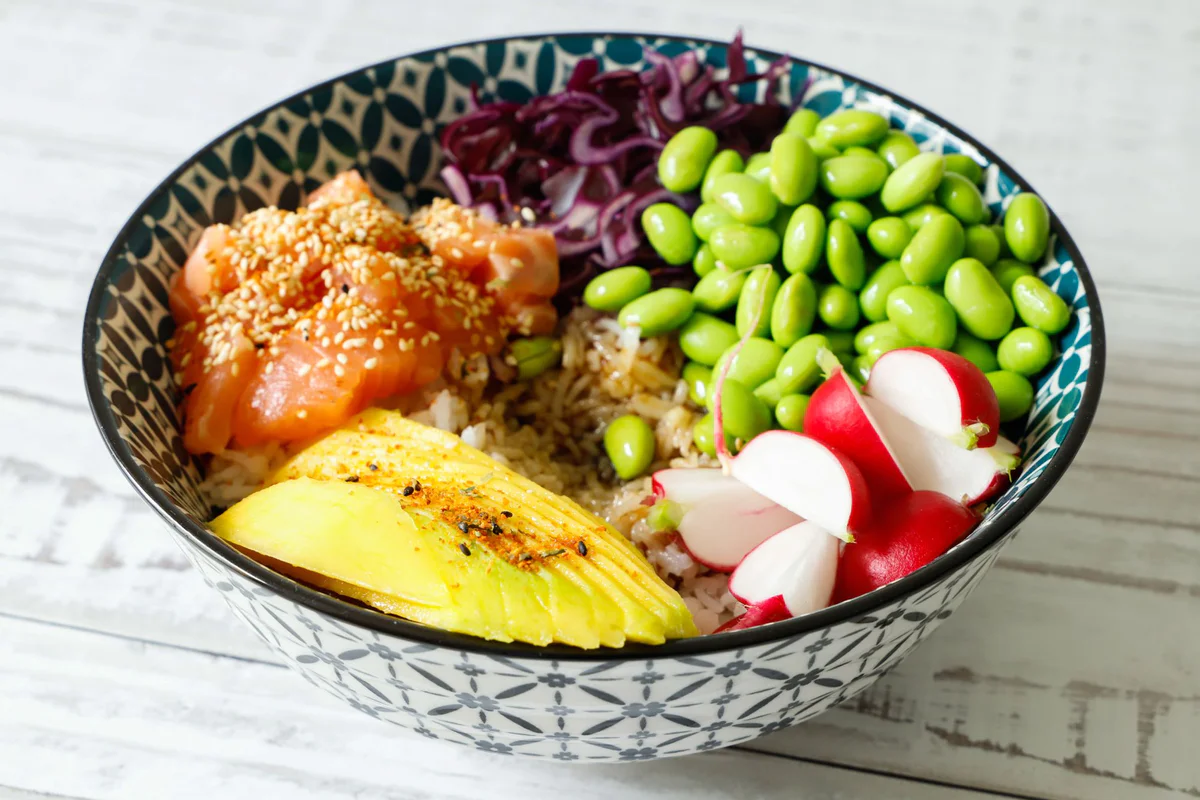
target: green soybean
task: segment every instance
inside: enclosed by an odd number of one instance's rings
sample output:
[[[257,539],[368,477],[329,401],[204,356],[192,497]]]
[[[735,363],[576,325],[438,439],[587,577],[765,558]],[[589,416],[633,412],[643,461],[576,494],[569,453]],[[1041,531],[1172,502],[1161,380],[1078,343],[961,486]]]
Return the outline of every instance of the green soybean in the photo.
[[[880,157],[876,151],[865,147],[857,146],[851,146],[842,151],[842,156],[861,157],[881,162],[887,168],[887,163]]]
[[[851,377],[856,380],[860,388],[869,380],[870,370],[878,356],[873,358],[869,355],[860,355],[854,357],[850,365],[847,369]]]
[[[763,401],[754,395],[750,389],[738,381],[726,378],[722,385],[721,399],[722,419],[725,432],[744,443],[770,428],[772,419],[771,411]],[[709,406],[715,405],[715,398],[709,397]]]
[[[706,169],[701,185],[701,198],[704,203],[710,203],[713,199],[713,186],[716,180],[724,174],[742,172],[745,168],[745,163],[742,157],[737,151],[726,149],[716,154]]]
[[[854,350],[861,355],[868,354],[872,348],[891,339],[898,342],[897,347],[915,346],[916,342],[902,332],[894,322],[886,320],[881,322],[873,323],[860,329],[854,336]]]
[[[1009,332],[1001,341],[997,350],[998,361],[1001,369],[1016,373],[1027,377],[1035,375],[1045,369],[1053,357],[1053,346],[1049,338],[1044,332],[1032,327],[1020,327]]]
[[[826,330],[822,332],[828,342],[828,349],[836,354],[853,355],[854,351],[854,340],[855,334],[853,330]]]
[[[975,337],[964,331],[959,331],[953,346],[953,351],[970,361],[983,372],[990,372],[999,369],[999,363],[995,352],[991,345]]]
[[[771,156],[769,152],[752,154],[746,163],[745,174],[759,181],[765,185],[769,185],[771,164]]]
[[[960,323],[971,334],[985,340],[995,340],[1004,336],[1012,327],[1015,316],[1013,302],[984,264],[974,258],[961,258],[952,265],[947,275],[944,286],[945,297],[955,309]]]
[[[810,397],[805,394],[794,393],[785,395],[779,399],[775,406],[775,417],[780,427],[786,430],[797,432],[801,432]]]
[[[700,205],[692,215],[691,223],[693,231],[699,240],[707,242],[716,228],[737,222],[724,208],[714,203],[706,202]]]
[[[826,261],[835,280],[842,286],[851,291],[859,291],[865,282],[865,258],[860,242],[852,227],[842,219],[835,219],[829,222],[826,241]]]
[[[890,213],[898,213],[917,206],[937,188],[941,181],[945,171],[945,161],[939,153],[921,153],[896,168],[888,177],[882,188],[881,201]]]
[[[1001,423],[1018,419],[1026,414],[1032,406],[1034,397],[1034,390],[1028,379],[1014,372],[1002,370],[985,373],[987,378],[996,394],[999,405]]]
[[[962,226],[956,218],[946,215],[935,217],[921,227],[903,251],[900,261],[901,267],[909,281],[917,285],[940,284],[945,278],[951,264],[962,255],[965,245],[965,238]]]
[[[897,261],[889,261],[880,266],[867,281],[859,295],[859,303],[863,315],[869,322],[876,323],[887,320],[887,299],[891,291],[901,286],[911,285]]]
[[[819,174],[821,186],[833,197],[844,199],[857,199],[876,193],[888,178],[886,163],[876,157],[867,158],[860,155],[843,155],[820,162]]]
[[[597,310],[608,312],[617,311],[630,302],[648,293],[651,289],[651,277],[648,271],[638,266],[626,266],[607,271],[592,279],[587,285],[583,294],[584,303]]]
[[[1017,312],[1022,320],[1028,325],[1050,335],[1055,335],[1065,329],[1070,320],[1071,310],[1064,300],[1060,297],[1039,278],[1034,276],[1024,276],[1016,279],[1012,287],[1012,298]]]
[[[806,204],[798,207],[790,219],[783,238],[782,257],[784,266],[790,273],[811,273],[819,264],[825,247],[827,227],[824,216],[818,206]]]
[[[788,120],[784,127],[784,132],[797,134],[806,137],[813,136],[820,121],[820,115],[812,109],[802,108],[794,112]]]
[[[562,344],[558,338],[545,336],[517,339],[508,345],[509,354],[516,366],[519,380],[527,381],[556,366],[560,363],[562,355]]]
[[[777,293],[771,310],[770,327],[771,338],[783,348],[788,348],[811,331],[816,312],[817,298],[815,287],[810,278],[804,273],[797,273],[784,280]]]
[[[697,406],[702,408],[706,407],[707,392],[713,377],[711,368],[695,362],[687,362],[683,368],[681,376],[687,386],[689,399]]]
[[[862,203],[852,200],[841,200],[831,204],[827,211],[828,220],[840,219],[846,222],[857,233],[861,234],[867,231],[873,220],[872,212]]]
[[[1029,265],[1015,259],[1001,258],[992,268],[993,275],[1001,286],[1007,293],[1011,294],[1013,285],[1018,278],[1025,276],[1034,276],[1035,272]]]
[[[699,126],[692,126],[683,129],[670,138],[660,154],[658,162],[658,175],[663,186],[670,191],[679,193],[692,191],[700,186],[708,166],[717,148],[717,136],[712,130]]]
[[[984,176],[983,168],[974,159],[964,154],[945,154],[945,171],[962,175],[976,185],[981,184]]]
[[[753,394],[765,404],[769,409],[773,409],[782,396],[777,379],[773,377],[758,386],[753,390]]]
[[[604,444],[606,452],[618,476],[624,480],[630,480],[642,474],[654,460],[656,445],[654,431],[646,421],[635,415],[624,415],[613,420],[607,427],[604,434]]]
[[[974,225],[985,221],[989,213],[982,196],[974,183],[964,176],[949,171],[943,177],[936,191],[937,202],[966,225]]]
[[[618,314],[618,320],[622,327],[627,328],[638,327],[642,338],[658,336],[680,328],[687,322],[694,310],[694,300],[692,294],[683,289],[673,288],[663,288],[642,296],[623,307]]]
[[[693,260],[693,270],[698,277],[703,277],[713,271],[717,266],[717,260],[708,244],[704,243],[699,247]]]
[[[881,256],[886,259],[891,260],[900,258],[904,249],[912,239],[913,231],[900,217],[889,216],[874,220],[868,225],[866,231],[868,241],[872,248]]]
[[[846,109],[835,112],[819,122],[814,135],[827,141],[835,147],[842,149],[852,146],[863,146],[876,143],[887,134],[889,127],[888,120],[876,113],[859,109]]]
[[[691,317],[680,329],[678,338],[681,349],[688,358],[695,362],[708,366],[713,366],[725,351],[738,342],[739,337],[733,325],[719,318],[703,312],[694,312]]]
[[[722,226],[713,231],[708,243],[717,259],[732,270],[740,270],[771,262],[780,251],[780,238],[772,229],[738,223]]]
[[[953,216],[939,206],[931,203],[925,203],[903,214],[902,218],[904,221],[914,233],[931,220],[940,216]]]
[[[1015,196],[1010,202],[1004,216],[1004,229],[1006,242],[1014,257],[1027,263],[1035,263],[1040,260],[1046,249],[1049,233],[1049,213],[1043,201],[1035,194],[1024,192]]]
[[[839,156],[841,151],[827,141],[818,137],[812,136],[808,138],[810,146],[820,163],[827,159]]]
[[[713,314],[717,314],[732,308],[737,302],[748,273],[744,271],[735,272],[719,267],[704,276],[698,281],[692,292],[696,309]]]
[[[809,199],[816,187],[818,176],[818,160],[804,136],[785,132],[775,137],[770,148],[770,166],[769,185],[779,202],[790,205],[797,205]]]
[[[652,247],[669,265],[681,265],[691,261],[698,247],[698,242],[691,226],[691,221],[683,210],[670,203],[656,203],[646,208],[641,217],[642,225]]]
[[[965,240],[964,255],[979,260],[986,266],[991,267],[997,262],[1000,252],[1000,244],[992,227],[987,225],[977,224],[966,228],[964,232]]]
[[[725,210],[739,222],[754,225],[764,224],[770,221],[775,214],[778,202],[767,185],[747,174],[739,173],[727,173],[720,176],[714,181],[712,194],[714,202]]]
[[[712,457],[716,456],[714,424],[713,414],[709,413],[696,422],[693,428],[693,440],[698,450]],[[725,436],[725,445],[731,451],[736,451],[736,442],[726,427]]]
[[[823,288],[819,294],[817,310],[822,321],[832,329],[846,331],[851,330],[859,323],[860,313],[856,295],[842,285],[833,284]]]
[[[908,133],[897,130],[890,130],[879,144],[876,152],[894,170],[910,160],[920,154],[919,147]]]
[[[735,318],[737,332],[739,336],[751,335],[758,337],[765,337],[769,335],[772,309],[776,296],[781,285],[781,278],[770,264],[757,267],[751,271],[743,286],[738,301]]]
[[[718,376],[728,363],[727,380],[732,379],[749,389],[754,390],[765,382],[774,378],[778,366],[784,354],[785,350],[773,341],[755,337],[747,340],[739,349],[737,340],[723,353],[713,367],[713,374]]]
[[[888,319],[895,323],[902,333],[923,345],[940,349],[948,349],[954,343],[957,327],[955,311],[947,300],[925,286],[904,286],[893,290],[888,297],[887,305]]]
[[[787,349],[776,370],[776,377],[783,395],[806,392],[814,386],[820,377],[821,370],[817,362],[817,354],[822,349],[831,349],[829,339],[823,334],[809,334]]]
[[[999,223],[993,223],[988,225],[996,237],[1000,247],[999,254],[999,259],[1011,258],[1012,254],[1007,244],[1005,236],[1003,224]]]

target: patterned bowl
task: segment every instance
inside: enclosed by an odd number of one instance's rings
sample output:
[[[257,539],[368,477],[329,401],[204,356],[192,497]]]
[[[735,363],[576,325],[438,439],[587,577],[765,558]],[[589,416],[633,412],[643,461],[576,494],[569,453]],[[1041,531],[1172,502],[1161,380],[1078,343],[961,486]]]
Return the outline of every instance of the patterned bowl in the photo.
[[[1096,289],[1070,236],[1052,214],[1053,240],[1040,274],[1076,311],[1055,363],[1042,376],[1022,444],[1028,458],[1019,478],[973,534],[935,562],[877,592],[798,619],[749,631],[601,652],[498,644],[432,629],[355,606],[290,581],[236,552],[206,529],[210,505],[198,490],[198,469],[182,447],[164,346],[172,331],[165,286],[204,227],[269,203],[294,208],[307,191],[342,170],[357,166],[380,194],[401,207],[424,203],[443,191],[438,176],[438,129],[465,111],[472,84],[488,96],[520,101],[560,88],[578,58],[596,55],[607,69],[643,67],[643,47],[674,55],[690,47],[719,67],[726,59],[725,44],[652,35],[564,34],[489,40],[434,49],[367,67],[303,91],[240,123],[183,163],[134,211],[102,263],[87,305],[83,342],[86,387],[96,422],[115,460],[144,499],[157,511],[200,574],[276,654],[310,682],[365,713],[421,733],[486,751],[565,760],[635,760],[677,755],[732,745],[796,724],[865,689],[946,619],[984,575],[1024,519],[1057,482],[1078,450],[1098,404],[1104,361],[1104,339]],[[965,153],[988,164],[985,197],[997,213],[1024,181],[992,152],[937,116],[870,83],[797,59],[783,81],[783,100],[809,82],[802,102],[824,114],[850,104],[880,110],[928,150]],[[760,70],[779,54],[748,49],[747,58]]]

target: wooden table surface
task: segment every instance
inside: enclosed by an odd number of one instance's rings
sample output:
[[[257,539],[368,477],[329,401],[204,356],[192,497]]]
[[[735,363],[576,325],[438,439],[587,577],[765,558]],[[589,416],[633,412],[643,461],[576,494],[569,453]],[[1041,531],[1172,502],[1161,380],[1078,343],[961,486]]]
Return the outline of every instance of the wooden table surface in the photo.
[[[1200,4],[1194,0],[903,0],[815,4],[786,0],[556,0],[552,2],[239,0],[0,0],[0,214],[0,548],[0,798],[550,798],[933,798],[1037,797],[1124,800],[1200,797],[1200,293],[1200,235],[1193,193],[1200,182]],[[552,29],[646,29],[728,37],[742,23],[750,43],[792,51],[883,83],[957,121],[1019,167],[1072,229],[1099,282],[1109,337],[1109,369],[1101,411],[1074,466],[970,600],[933,638],[865,695],[807,724],[738,749],[674,761],[613,767],[560,766],[503,759],[405,736],[315,693],[279,664],[201,582],[105,454],[84,401],[78,347],[84,299],[102,254],[129,213],[175,164],[233,122],[314,81],[384,57],[461,39]]]

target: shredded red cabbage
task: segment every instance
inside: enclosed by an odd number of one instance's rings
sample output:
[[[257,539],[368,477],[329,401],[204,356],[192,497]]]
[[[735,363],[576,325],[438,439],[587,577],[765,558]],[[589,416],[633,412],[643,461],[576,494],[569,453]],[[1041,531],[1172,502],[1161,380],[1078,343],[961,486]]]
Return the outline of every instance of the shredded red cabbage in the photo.
[[[651,67],[641,74],[627,70],[600,73],[596,58],[579,60],[563,91],[521,104],[500,101],[479,106],[443,129],[442,144],[447,164],[440,173],[454,201],[504,223],[532,213],[537,225],[552,231],[558,244],[562,277],[559,298],[565,301],[578,295],[587,281],[600,271],[632,263],[649,267],[659,283],[668,284],[691,277],[690,266],[672,267],[663,263],[641,234],[640,215],[648,205],[666,200],[692,211],[699,202],[695,195],[683,196],[666,191],[657,180],[656,162],[663,145],[677,131],[692,124],[708,127],[717,134],[721,147],[735,149],[745,156],[766,149],[791,110],[775,101],[775,83],[788,69],[788,59],[778,59],[762,74],[748,73],[740,31],[727,49],[727,73],[721,78],[714,67],[702,64],[692,50],[671,58],[648,48],[645,55]],[[736,97],[735,86],[758,81],[768,82],[764,103],[744,103]]]

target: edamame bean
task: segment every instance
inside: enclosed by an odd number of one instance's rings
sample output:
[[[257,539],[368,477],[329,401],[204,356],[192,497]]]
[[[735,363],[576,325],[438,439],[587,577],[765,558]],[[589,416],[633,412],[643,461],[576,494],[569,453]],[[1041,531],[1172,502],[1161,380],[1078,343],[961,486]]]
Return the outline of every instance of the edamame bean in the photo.
[[[808,334],[786,351],[777,368],[776,375],[780,390],[784,394],[801,393],[809,391],[817,382],[821,375],[821,370],[817,362],[817,354],[822,349],[831,349],[829,339],[823,334]]]
[[[964,232],[965,240],[964,255],[978,260],[986,266],[991,267],[998,261],[1000,250],[1000,244],[991,226],[977,224],[967,227]]]
[[[820,119],[819,113],[811,109],[802,108],[793,113],[785,125],[784,132],[797,134],[807,138],[814,135]]]
[[[774,409],[778,402],[782,397],[777,379],[772,377],[753,390],[754,395],[764,402],[769,409]]]
[[[859,323],[860,313],[856,296],[845,287],[837,284],[833,284],[823,288],[818,297],[818,313],[822,321],[832,329],[847,331],[852,329]]]
[[[974,183],[964,176],[953,172],[948,172],[943,176],[936,193],[938,202],[965,225],[975,225],[985,221],[989,213],[982,196]]]
[[[769,185],[771,190],[780,202],[789,205],[797,205],[809,199],[815,189],[818,177],[818,160],[804,136],[784,132],[776,137],[771,144]]]
[[[1001,341],[997,351],[998,361],[1001,369],[1016,373],[1028,377],[1035,375],[1045,369],[1053,357],[1053,346],[1049,338],[1044,332],[1031,327],[1020,327],[1009,332]]]
[[[694,256],[699,244],[692,229],[690,220],[682,209],[670,203],[656,203],[646,208],[641,217],[642,225],[652,247],[669,265],[680,265],[690,262]]]
[[[717,153],[707,167],[701,186],[701,198],[704,203],[711,203],[713,199],[713,185],[720,176],[729,173],[742,172],[746,166],[742,157],[737,151],[727,149]]]
[[[940,216],[953,216],[939,206],[931,203],[925,203],[903,214],[902,218],[914,234],[928,222],[934,218]]]
[[[658,162],[658,175],[663,186],[670,191],[679,193],[692,191],[700,186],[708,166],[717,148],[717,136],[712,130],[699,126],[691,126],[678,131],[667,143],[660,154]]]
[[[687,386],[689,399],[698,407],[705,408],[708,389],[713,377],[711,368],[695,362],[687,362],[684,367],[681,374],[683,380]]]
[[[946,172],[953,172],[964,176],[974,184],[979,185],[983,180],[983,168],[972,158],[964,154],[944,154]]]
[[[1000,369],[996,354],[991,345],[975,337],[964,331],[959,331],[952,350],[970,361],[984,373]]]
[[[828,349],[837,354],[851,356],[854,354],[854,334],[853,330],[826,330],[821,334],[825,336],[828,342]]]
[[[748,174],[738,173],[726,173],[715,180],[713,186],[713,202],[726,210],[737,221],[751,225],[757,225],[769,222],[775,214],[778,202],[768,186]]]
[[[785,395],[779,399],[775,406],[775,417],[780,427],[786,430],[797,432],[802,432],[804,419],[810,399],[810,395],[795,393]]]
[[[1005,335],[1012,327],[1014,316],[1013,303],[988,269],[977,259],[961,258],[952,265],[947,275],[944,286],[945,297],[955,309],[960,323],[971,334],[985,340],[996,340]]]
[[[747,340],[735,356],[734,352],[738,344],[737,340],[723,353],[713,367],[714,376],[719,375],[728,363],[727,380],[732,379],[749,389],[754,390],[765,382],[774,378],[778,365],[784,354],[784,349],[771,340],[754,337]]]
[[[712,457],[716,456],[714,424],[713,414],[709,413],[696,422],[693,428],[693,440],[698,450]],[[725,436],[725,445],[732,452],[736,452],[736,442],[726,427]]]
[[[854,199],[866,197],[877,192],[888,178],[886,163],[874,156],[869,158],[858,155],[843,155],[820,162],[819,173],[821,186],[833,197],[844,199]]]
[[[859,302],[864,317],[874,324],[887,319],[887,299],[892,290],[901,286],[911,285],[897,261],[889,261],[880,266],[868,280],[859,296]]]
[[[737,332],[740,337],[749,333],[756,337],[765,337],[769,335],[772,309],[776,296],[781,285],[781,279],[773,267],[768,264],[754,268],[746,279],[739,297],[735,318]]]
[[[996,237],[1000,247],[999,254],[999,259],[1011,258],[1012,254],[1006,242],[1003,225],[999,223],[993,223],[988,225]]]
[[[919,147],[908,133],[897,130],[889,130],[879,145],[876,151],[880,157],[884,159],[893,170],[920,154]]]
[[[872,357],[868,355],[861,355],[854,357],[848,370],[851,377],[855,379],[860,388],[869,380],[870,370],[878,356]]]
[[[889,216],[874,220],[868,225],[866,231],[868,241],[877,254],[888,260],[897,259],[902,255],[904,249],[912,239],[913,231],[900,217]]]
[[[818,137],[813,136],[808,138],[809,144],[817,158],[819,163],[827,159],[839,156],[841,152],[827,141]]]
[[[624,480],[631,480],[642,474],[654,460],[656,445],[654,432],[648,423],[637,415],[625,415],[615,419],[607,426],[604,436],[605,450],[618,476]]]
[[[784,266],[790,273],[811,273],[819,264],[824,250],[826,238],[826,222],[821,210],[813,204],[805,204],[797,208],[790,219],[783,238],[782,257]]]
[[[745,174],[759,181],[765,185],[769,185],[771,162],[771,157],[769,152],[752,154],[746,163]]]
[[[694,362],[708,366],[713,366],[725,351],[738,342],[739,337],[733,325],[717,317],[701,312],[695,312],[681,328],[678,337],[680,346],[686,356]]]
[[[595,277],[587,285],[583,294],[584,303],[595,309],[606,312],[617,311],[630,302],[648,293],[651,289],[651,277],[648,271],[638,266],[627,266],[610,270]]]
[[[623,328],[639,327],[641,338],[648,338],[661,335],[677,329],[687,322],[694,310],[694,300],[692,294],[680,288],[663,288],[642,296],[623,307],[618,314],[618,320]]]
[[[945,161],[939,153],[921,153],[896,168],[887,178],[882,188],[881,201],[890,213],[898,213],[915,207],[936,190],[942,179],[945,169]]]
[[[885,136],[889,128],[888,120],[876,113],[860,109],[845,109],[833,113],[817,124],[815,135],[827,141],[832,145],[840,149],[852,146],[864,146],[876,143]]]
[[[957,324],[954,310],[948,301],[926,286],[904,286],[893,290],[888,297],[887,305],[888,319],[895,323],[902,333],[923,345],[940,349],[949,349],[955,340]]]
[[[704,243],[699,248],[693,260],[693,270],[698,277],[703,277],[713,271],[717,266],[717,260],[708,244]]]
[[[965,238],[962,226],[956,218],[945,215],[935,217],[919,228],[903,252],[900,261],[901,267],[909,281],[917,285],[939,284],[944,280],[951,265],[962,255],[965,245]]]
[[[544,336],[518,339],[508,345],[509,355],[516,367],[519,381],[527,381],[556,366],[560,363],[562,355],[562,345],[559,338]]]
[[[718,267],[698,281],[692,292],[696,309],[713,314],[724,312],[736,304],[747,276],[745,271],[732,271]]]
[[[1034,390],[1028,379],[1021,375],[1007,370],[998,370],[985,374],[997,396],[999,404],[1001,422],[1013,421],[1025,415],[1032,407],[1034,396]]]
[[[707,242],[716,228],[737,222],[731,215],[723,208],[714,203],[707,202],[700,205],[692,215],[691,225],[694,233],[699,240]]]
[[[1005,239],[1014,257],[1027,263],[1034,263],[1040,260],[1046,249],[1049,233],[1049,213],[1044,203],[1038,195],[1027,192],[1023,192],[1015,196],[1010,202],[1004,216]]]
[[[810,278],[805,273],[797,273],[784,280],[777,293],[772,307],[770,328],[771,338],[783,348],[788,348],[811,331],[817,307],[817,297],[815,288]]]
[[[721,404],[724,431],[744,444],[771,427],[771,410],[745,386],[738,381],[726,378],[722,385]],[[710,395],[709,406],[715,405],[715,398]]]
[[[1016,279],[1012,288],[1012,298],[1017,312],[1026,324],[1050,335],[1055,335],[1065,329],[1070,319],[1071,310],[1064,300],[1060,297],[1039,278],[1034,276],[1024,276]]]
[[[876,151],[865,147],[857,146],[851,146],[842,151],[842,156],[862,157],[882,162],[886,168],[890,169],[885,161],[878,155]]]
[[[772,229],[737,223],[722,226],[713,231],[709,241],[709,245],[717,259],[731,270],[740,270],[771,262],[780,251],[780,239]]]
[[[890,348],[915,346],[916,342],[902,332],[894,322],[885,320],[862,327],[854,336],[854,350],[861,355],[868,354],[872,347],[889,340],[893,340],[899,343],[896,347]]]
[[[871,224],[873,219],[871,211],[862,203],[852,200],[842,200],[832,203],[827,211],[828,220],[840,219],[846,222],[856,233],[861,234],[866,232]]]
[[[1025,276],[1034,276],[1035,272],[1029,265],[1015,259],[1001,258],[992,269],[993,274],[999,284],[1007,293],[1011,294],[1013,285],[1018,278]]]
[[[826,244],[826,258],[830,271],[839,284],[850,291],[859,291],[865,282],[865,256],[856,234],[849,224],[841,219],[834,219],[829,223]]]

